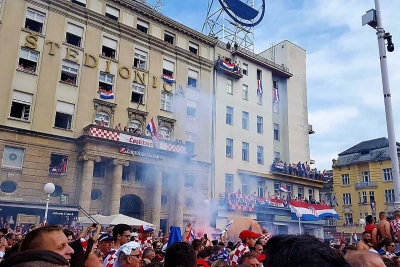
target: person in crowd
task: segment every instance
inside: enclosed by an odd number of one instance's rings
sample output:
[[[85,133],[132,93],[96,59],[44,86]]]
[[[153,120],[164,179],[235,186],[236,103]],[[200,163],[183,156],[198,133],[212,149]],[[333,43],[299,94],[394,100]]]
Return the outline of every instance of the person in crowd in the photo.
[[[15,241],[15,234],[11,232],[7,234],[6,235],[5,237],[7,245],[6,246],[6,250],[8,249],[12,249],[10,248],[14,245]]]
[[[116,261],[114,265],[114,267],[139,267],[140,265],[140,244],[137,242],[131,241],[121,246],[116,253],[117,260]]]
[[[113,237],[107,233],[104,233],[103,235],[102,233],[98,239],[98,247],[104,257],[106,255],[111,251],[113,244]]]
[[[15,232],[15,242],[19,242],[22,241],[22,234],[16,234]]]
[[[175,267],[179,266],[192,267],[196,267],[196,254],[192,246],[189,244],[185,242],[178,242],[169,246],[166,251],[164,263],[164,267]]]
[[[375,225],[375,221],[372,215],[368,215],[366,218],[366,222],[365,231],[371,234],[371,242],[375,249],[378,249],[378,231],[376,226]]]
[[[385,243],[386,253],[384,255],[391,260],[392,260],[396,257],[395,250],[396,245],[395,244],[393,241],[387,241],[386,245]]]
[[[153,258],[155,257],[155,253],[153,249],[154,248],[147,247],[149,248],[146,248],[143,252],[142,258],[143,264],[147,264],[152,262]]]
[[[198,252],[197,255],[197,259],[198,259],[202,260],[207,261],[209,256],[210,256],[209,252],[206,250],[202,250]]]
[[[25,251],[17,254],[5,260],[0,263],[0,267],[70,267],[69,262],[62,256],[58,253],[52,251],[44,250],[28,250],[30,251]]]
[[[30,232],[36,229],[36,226],[34,225],[30,225],[29,229],[29,233]]]
[[[73,248],[74,252],[70,260],[70,267],[103,267],[103,260],[101,252],[98,248],[93,239],[89,238],[88,240],[76,240],[69,244]]]
[[[109,227],[106,227],[106,233],[112,236],[113,232],[113,228],[111,226],[107,226]]]
[[[214,261],[211,265],[211,267],[227,267],[229,266],[227,262],[221,259]]]
[[[162,250],[162,251],[166,251],[166,248],[168,244],[169,238],[168,236],[164,236],[162,239],[162,245],[163,243]]]
[[[115,128],[117,130],[122,130],[121,123],[120,124],[119,122]]]
[[[125,224],[119,224],[113,227],[113,235],[114,243],[113,247],[108,253],[108,255],[105,255],[104,263],[103,266],[106,267],[112,267],[116,261],[117,257],[116,253],[119,248],[130,241],[131,228],[129,225]]]
[[[33,230],[26,235],[22,242],[20,246],[20,252],[31,250],[50,250],[58,253],[64,257],[65,259],[70,260],[72,255],[74,251],[68,244],[68,240],[63,232],[61,227],[56,225],[48,225]]]
[[[70,230],[69,229],[64,227],[63,230],[63,232],[67,238],[68,242],[69,243],[73,241],[74,239],[74,233]]]
[[[394,213],[394,217],[390,224],[392,235],[396,244],[395,253],[399,253],[400,251],[400,210],[396,210]]]
[[[349,251],[344,257],[348,264],[352,267],[385,267],[385,265],[379,254],[370,252],[364,250],[360,251],[358,250],[356,251]]]
[[[369,251],[373,245],[371,243],[371,234],[369,232],[365,231],[362,234],[362,238],[357,244],[357,250],[365,250]]]
[[[338,254],[326,244],[323,243],[313,236],[309,235],[278,235],[273,237],[267,242],[266,249],[266,259],[264,262],[264,267],[291,267],[295,266],[302,267],[316,267],[320,266],[329,267],[350,267],[350,265],[345,261],[343,257]]]
[[[152,246],[152,237],[151,237],[154,231],[155,230],[151,227],[147,225],[144,225],[140,226],[139,230],[141,234],[140,240],[139,242],[141,247],[140,249],[140,253],[143,254],[144,250],[147,248],[151,248]]]
[[[257,239],[262,235],[248,230],[243,230],[239,235],[240,240],[241,239],[242,243],[236,247],[236,249],[231,253],[230,262],[231,266],[236,266],[239,262],[239,261],[243,254],[250,251],[250,248],[253,248]]]
[[[201,259],[197,259],[196,262],[196,266],[199,267],[210,267],[210,266],[206,260]]]
[[[263,252],[263,247],[261,243],[262,242],[256,241],[256,243],[255,243],[253,252],[258,255],[261,255]]]
[[[198,252],[204,249],[202,243],[203,242],[199,239],[194,239],[191,244],[195,251],[197,257]]]
[[[378,235],[377,239],[379,242],[385,238],[390,239],[392,238],[390,230],[390,224],[387,217],[387,213],[385,212],[380,212],[379,215],[379,222],[377,225],[377,235]]]
[[[260,263],[258,259],[257,258],[257,254],[253,252],[247,252],[243,254],[239,262],[241,264],[243,264],[247,266],[254,267],[260,267]]]

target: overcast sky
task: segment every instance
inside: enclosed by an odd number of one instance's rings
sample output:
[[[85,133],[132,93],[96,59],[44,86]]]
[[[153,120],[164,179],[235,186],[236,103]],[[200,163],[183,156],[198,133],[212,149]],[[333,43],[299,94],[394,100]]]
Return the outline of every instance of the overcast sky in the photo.
[[[260,52],[269,47],[272,42],[277,43],[286,39],[304,48],[307,52],[307,77],[309,121],[316,133],[310,137],[311,158],[315,160],[318,169],[331,169],[332,158],[337,158],[337,154],[364,140],[387,136],[380,72],[378,48],[375,30],[368,26],[361,27],[361,17],[368,10],[374,7],[374,0],[266,0],[267,6],[265,18],[255,29],[255,52]],[[381,0],[383,22],[386,32],[392,33],[394,43],[399,45],[393,53],[388,53],[389,72],[397,140],[400,141],[400,90],[400,28],[398,24],[400,20],[400,0]],[[207,0],[164,0],[164,14],[196,30],[201,31],[207,10]]]

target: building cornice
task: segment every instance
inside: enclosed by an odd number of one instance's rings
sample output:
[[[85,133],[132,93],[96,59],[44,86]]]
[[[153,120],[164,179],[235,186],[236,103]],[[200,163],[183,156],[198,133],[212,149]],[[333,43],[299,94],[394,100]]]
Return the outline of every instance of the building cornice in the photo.
[[[72,142],[70,143],[76,142],[77,139],[75,138],[65,137],[57,135],[50,134],[36,131],[19,128],[12,127],[10,126],[0,125],[0,131],[5,131],[13,133],[28,135],[35,137],[39,137],[52,139],[61,141]]]

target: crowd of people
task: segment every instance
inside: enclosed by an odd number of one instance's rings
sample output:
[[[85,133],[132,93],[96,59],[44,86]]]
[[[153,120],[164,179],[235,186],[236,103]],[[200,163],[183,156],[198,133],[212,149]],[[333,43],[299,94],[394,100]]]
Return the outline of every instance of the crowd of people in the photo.
[[[271,167],[271,171],[274,172],[279,172],[283,173],[300,177],[304,177],[316,180],[325,181],[329,180],[330,176],[326,173],[325,169],[323,172],[319,171],[315,168],[311,169],[310,167],[307,163],[287,163],[280,160],[276,160],[272,163]]]
[[[352,239],[347,243],[343,237],[339,245],[330,245],[323,243],[315,237],[307,235],[277,235],[272,237],[264,227],[261,234],[247,229],[240,232],[237,242],[226,241],[228,226],[220,233],[218,238],[210,240],[205,233],[201,238],[195,239],[192,227],[189,223],[185,228],[184,233],[177,238],[172,226],[170,235],[164,235],[161,230],[156,236],[154,229],[144,224],[138,229],[132,229],[129,225],[121,224],[104,228],[97,224],[92,225],[80,233],[73,233],[69,228],[56,225],[48,225],[31,229],[26,233],[22,233],[21,228],[9,229],[0,229],[0,259],[0,267],[16,266],[21,267],[51,266],[92,267],[176,267],[180,266],[189,267],[222,267],[226,266],[255,267],[319,267],[323,266],[331,267],[400,266],[400,211],[395,211],[393,220],[388,220],[385,211],[379,214],[380,222],[376,224],[372,215],[366,217],[367,224],[359,242],[353,245]]]
[[[24,64],[19,64],[17,68],[19,70],[31,72],[35,72],[36,70],[36,68],[31,66],[24,66]]]

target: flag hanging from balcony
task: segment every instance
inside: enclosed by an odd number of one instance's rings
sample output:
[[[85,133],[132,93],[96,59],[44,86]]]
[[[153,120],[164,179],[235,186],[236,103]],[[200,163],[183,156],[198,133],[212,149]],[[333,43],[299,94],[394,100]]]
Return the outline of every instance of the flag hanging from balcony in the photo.
[[[356,229],[353,235],[353,243],[357,243],[358,241],[358,237],[357,236]]]
[[[263,94],[263,91],[261,79],[260,81],[258,78],[257,83],[257,93],[259,94]]]
[[[286,187],[285,185],[282,185],[279,189],[280,192],[288,193],[289,192]]]
[[[280,101],[278,89],[276,88],[273,89],[274,97],[274,102],[279,102]]]
[[[329,206],[313,204],[304,203],[302,202],[292,201],[290,202],[291,214],[292,220],[298,220],[297,216],[296,215],[297,211],[302,213],[301,221],[317,221],[322,220],[326,218],[333,218],[340,219],[336,211]]]
[[[101,91],[100,92],[100,98],[103,99],[114,99],[114,94],[112,90],[109,91],[103,90]]]
[[[234,71],[235,65],[232,63],[228,62],[224,60],[222,60],[222,66],[226,69],[230,71]]]
[[[376,211],[376,201],[371,201],[370,203],[371,209],[372,211]]]
[[[151,135],[153,143],[153,147],[158,149],[160,146],[158,135],[155,123],[154,122],[153,118],[152,118],[146,128]]]
[[[166,82],[170,84],[175,83],[175,79],[172,77],[165,74],[163,74],[162,79]]]

